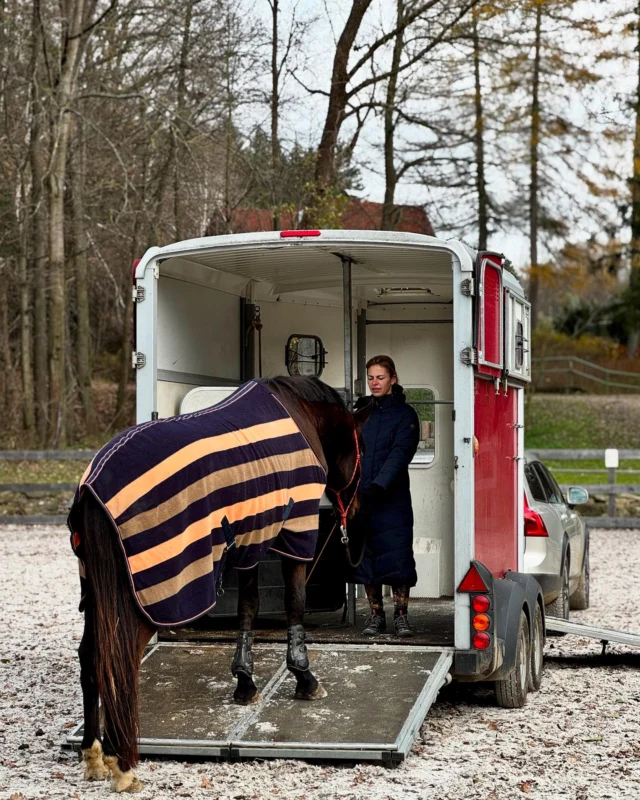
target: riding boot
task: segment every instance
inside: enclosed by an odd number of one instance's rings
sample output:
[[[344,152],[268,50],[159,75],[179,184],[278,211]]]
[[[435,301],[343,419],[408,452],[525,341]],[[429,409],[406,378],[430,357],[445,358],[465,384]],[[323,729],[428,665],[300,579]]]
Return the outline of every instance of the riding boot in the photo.
[[[293,671],[306,672],[309,668],[309,663],[307,649],[305,642],[306,635],[302,624],[291,626],[288,630],[287,665],[288,669]]]
[[[236,650],[232,662],[231,671],[233,676],[236,678],[239,672],[251,677],[253,673],[253,658],[252,653],[253,635],[252,631],[243,631],[238,633]]]

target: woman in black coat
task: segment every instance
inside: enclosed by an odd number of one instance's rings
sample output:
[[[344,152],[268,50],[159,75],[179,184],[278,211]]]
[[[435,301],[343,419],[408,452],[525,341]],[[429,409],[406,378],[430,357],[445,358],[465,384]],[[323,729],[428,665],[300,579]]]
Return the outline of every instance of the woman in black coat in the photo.
[[[417,578],[413,549],[413,522],[408,467],[417,449],[419,438],[419,419],[414,409],[408,405],[402,388],[397,382],[397,374],[393,360],[389,356],[378,355],[367,362],[367,376],[371,397],[363,398],[356,404],[356,409],[371,404],[371,412],[363,427],[364,451],[359,491],[360,509],[360,523],[366,525],[366,547],[363,561],[352,577],[355,583],[364,583],[371,610],[371,614],[363,631],[364,635],[376,635],[386,631],[386,618],[383,605],[382,584],[391,585],[394,597],[394,628],[397,635],[404,637],[413,635],[407,617],[410,587],[415,586]]]

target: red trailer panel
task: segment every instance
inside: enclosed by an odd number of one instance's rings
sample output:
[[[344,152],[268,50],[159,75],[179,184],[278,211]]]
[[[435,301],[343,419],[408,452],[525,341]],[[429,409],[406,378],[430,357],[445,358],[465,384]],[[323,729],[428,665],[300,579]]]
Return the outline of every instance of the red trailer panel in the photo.
[[[503,576],[506,570],[518,570],[517,487],[517,414],[517,392],[511,387],[506,396],[501,392],[497,395],[492,381],[475,378],[474,431],[479,443],[479,450],[475,460],[475,558],[484,564],[496,576]]]

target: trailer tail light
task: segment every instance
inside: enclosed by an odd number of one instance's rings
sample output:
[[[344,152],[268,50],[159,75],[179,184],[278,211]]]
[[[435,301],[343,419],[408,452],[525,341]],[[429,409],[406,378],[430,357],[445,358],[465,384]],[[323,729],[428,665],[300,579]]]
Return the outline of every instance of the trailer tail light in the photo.
[[[472,624],[473,628],[478,631],[486,631],[490,626],[490,619],[488,615],[480,613],[482,614],[477,614],[473,617]]]
[[[490,602],[489,598],[483,595],[477,595],[473,597],[472,604],[472,609],[476,612],[486,612],[490,607]]]
[[[476,566],[473,563],[460,584],[457,591],[460,592],[487,592],[488,588],[481,576]]]
[[[279,233],[281,238],[308,237],[317,237],[321,235],[321,230],[284,230]]]
[[[524,519],[524,532],[525,536],[534,537],[548,537],[549,533],[543,520],[540,514],[528,507],[525,498]]]
[[[491,643],[491,638],[487,633],[483,632],[476,632],[473,637],[472,641],[475,648],[481,650],[487,649]]]

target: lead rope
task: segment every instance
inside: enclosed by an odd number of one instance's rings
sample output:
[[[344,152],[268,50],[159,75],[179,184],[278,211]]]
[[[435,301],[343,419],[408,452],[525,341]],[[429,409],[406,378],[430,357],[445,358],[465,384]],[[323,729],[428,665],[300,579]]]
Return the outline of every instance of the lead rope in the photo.
[[[349,539],[347,531],[347,519],[349,510],[356,497],[361,477],[361,468],[352,497],[347,506],[344,506],[340,493],[348,488],[354,480],[359,467],[361,467],[361,457],[356,427],[354,427],[354,436],[356,455],[356,459],[352,475],[349,481],[343,489],[337,491],[328,487],[327,488],[336,495],[336,502],[340,516],[341,543],[345,546],[346,554],[348,562],[352,569],[357,568],[361,563],[364,557],[365,547],[364,536],[361,554],[355,564],[352,560],[349,545]]]

